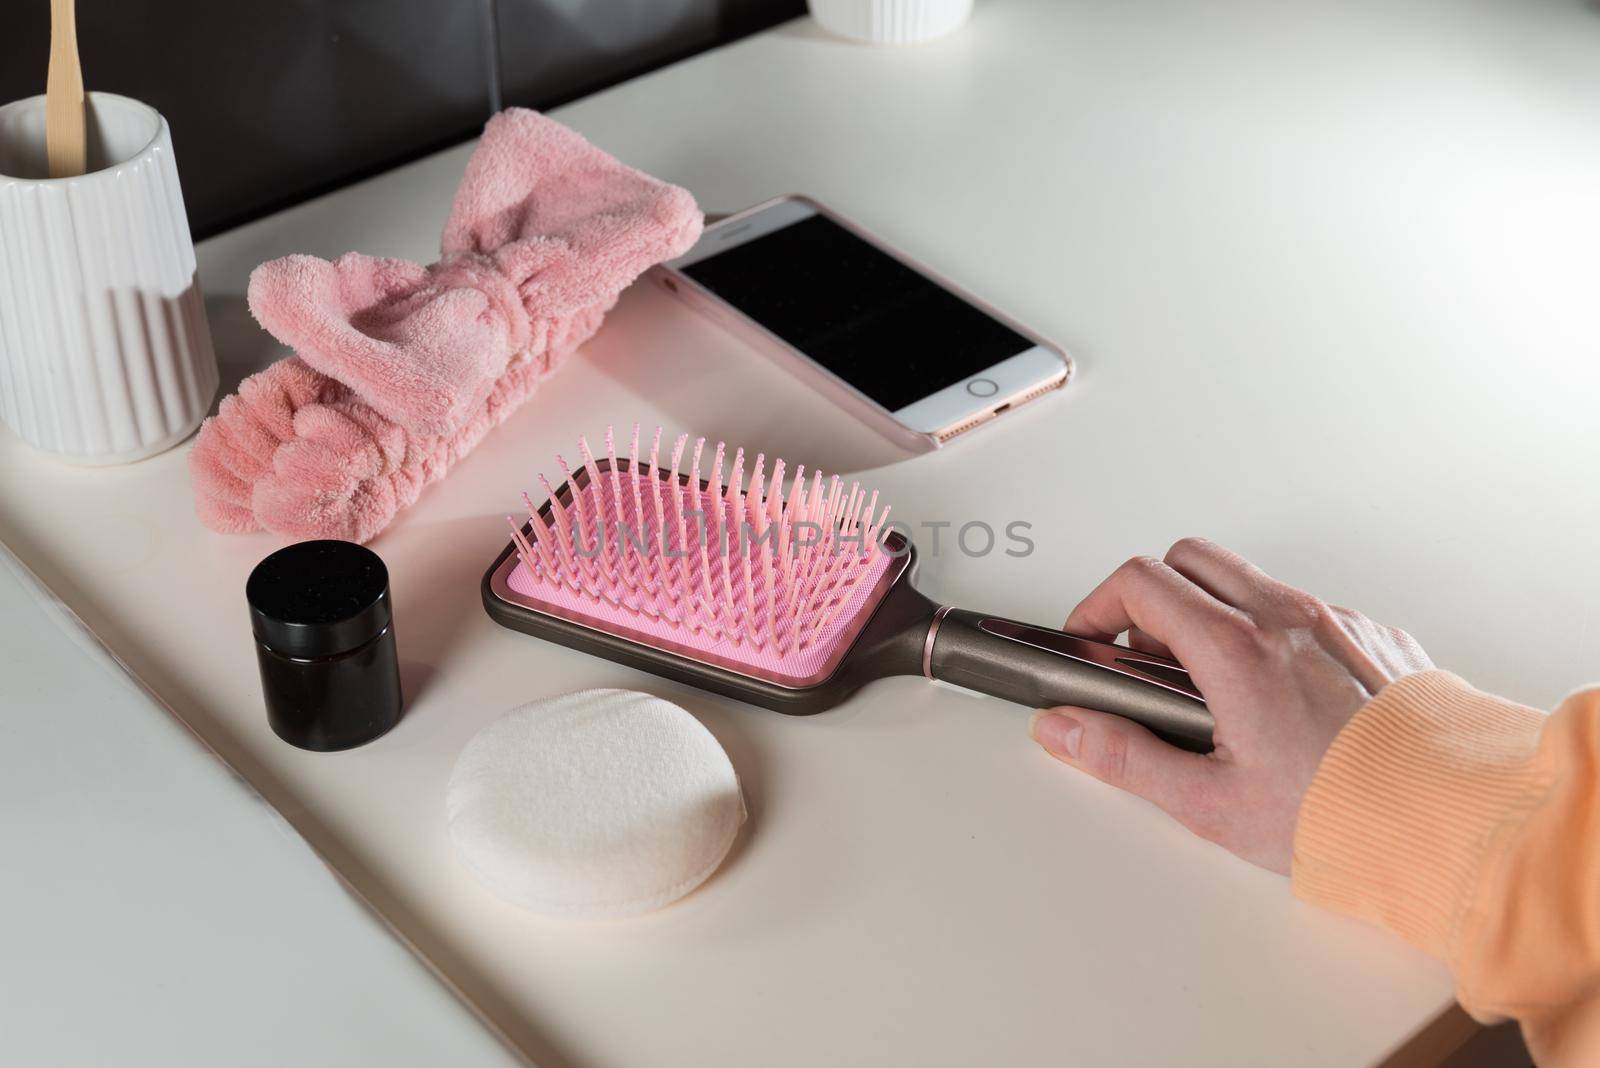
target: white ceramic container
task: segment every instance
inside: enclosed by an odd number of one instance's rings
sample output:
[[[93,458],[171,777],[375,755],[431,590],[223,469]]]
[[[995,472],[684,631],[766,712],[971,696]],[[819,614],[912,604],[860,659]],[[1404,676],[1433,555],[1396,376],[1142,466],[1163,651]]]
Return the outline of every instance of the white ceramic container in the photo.
[[[847,38],[875,44],[910,44],[933,39],[951,32],[963,24],[971,13],[974,0],[808,0],[812,15],[824,28]]]
[[[88,93],[88,174],[70,178],[47,178],[44,96],[0,106],[0,419],[29,444],[73,462],[92,464],[129,462],[155,454],[185,439],[203,419],[217,390],[218,376],[167,123],[153,108],[124,96]]]

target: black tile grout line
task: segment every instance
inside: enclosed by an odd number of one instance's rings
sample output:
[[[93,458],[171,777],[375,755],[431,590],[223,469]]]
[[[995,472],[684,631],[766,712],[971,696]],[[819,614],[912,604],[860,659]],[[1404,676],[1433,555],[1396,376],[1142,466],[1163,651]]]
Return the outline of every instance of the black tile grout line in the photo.
[[[210,225],[193,228],[193,240],[200,241],[322,196],[475,139],[481,134],[482,124],[478,124],[420,144],[405,152],[386,156],[368,166],[353,169],[335,178],[312,184],[286,196],[265,200],[255,206],[224,217]],[[654,57],[650,60],[576,87],[573,91],[537,101],[500,101],[498,91],[489,102],[531,107],[547,111],[750,35],[790,19],[793,15],[784,15],[758,24],[747,24],[743,34],[722,36],[704,45],[674,50]],[[488,36],[493,40],[498,74],[498,26]],[[498,8],[497,0],[488,0],[489,8]]]
[[[488,109],[490,117],[503,109],[503,81],[500,42],[498,0],[483,0],[484,26],[484,39]]]

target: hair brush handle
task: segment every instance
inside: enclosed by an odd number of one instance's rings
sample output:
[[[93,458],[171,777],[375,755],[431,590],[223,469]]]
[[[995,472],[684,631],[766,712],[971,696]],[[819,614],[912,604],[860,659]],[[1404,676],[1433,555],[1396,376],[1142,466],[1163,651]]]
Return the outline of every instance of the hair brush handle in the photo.
[[[1079,638],[1066,633],[945,606],[933,617],[924,646],[923,673],[929,677],[1035,708],[1071,705],[1117,714],[1140,723],[1174,745],[1205,753],[1212,748],[1213,719],[1191,679],[1178,662],[1116,645]]]

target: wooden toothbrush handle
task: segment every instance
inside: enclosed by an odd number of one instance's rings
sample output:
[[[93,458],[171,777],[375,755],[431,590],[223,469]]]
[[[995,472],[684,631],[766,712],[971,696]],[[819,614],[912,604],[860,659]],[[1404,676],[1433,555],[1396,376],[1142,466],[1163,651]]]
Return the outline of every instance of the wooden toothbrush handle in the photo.
[[[76,37],[74,0],[51,0],[51,40],[46,93],[47,153],[49,174],[51,178],[69,177],[83,174],[86,169],[86,128],[84,91]]]

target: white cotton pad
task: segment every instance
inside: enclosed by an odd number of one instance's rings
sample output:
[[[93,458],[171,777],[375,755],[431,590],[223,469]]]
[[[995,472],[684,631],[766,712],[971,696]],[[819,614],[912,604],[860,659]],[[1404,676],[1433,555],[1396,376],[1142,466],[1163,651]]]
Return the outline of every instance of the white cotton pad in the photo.
[[[580,918],[620,917],[657,909],[689,893],[715,871],[728,852],[746,815],[736,774],[723,748],[703,725],[678,706],[647,694],[618,689],[598,689],[532,702],[511,711],[479,732],[462,751],[448,785],[447,806],[450,835],[463,861],[497,896],[546,915]]]

